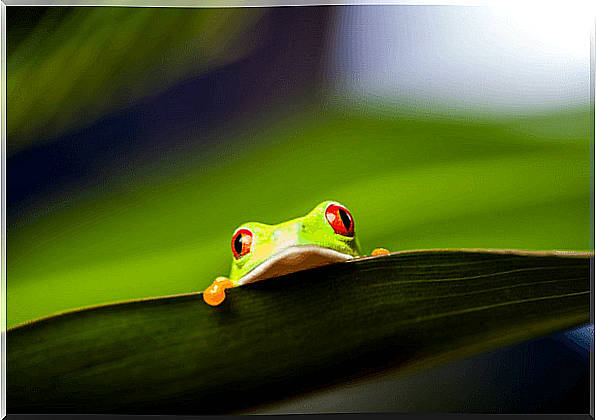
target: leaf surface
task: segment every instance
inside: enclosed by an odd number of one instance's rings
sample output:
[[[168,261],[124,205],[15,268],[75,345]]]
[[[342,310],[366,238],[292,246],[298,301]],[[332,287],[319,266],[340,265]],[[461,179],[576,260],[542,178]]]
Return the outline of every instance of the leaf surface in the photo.
[[[228,290],[225,302],[216,308],[206,305],[198,293],[116,303],[63,313],[11,328],[7,335],[7,400],[9,413],[62,413],[213,414],[235,412],[390,371],[411,372],[461,357],[590,322],[590,274],[594,253],[552,253],[476,250],[424,250],[397,253],[380,257],[370,257],[308,270]]]

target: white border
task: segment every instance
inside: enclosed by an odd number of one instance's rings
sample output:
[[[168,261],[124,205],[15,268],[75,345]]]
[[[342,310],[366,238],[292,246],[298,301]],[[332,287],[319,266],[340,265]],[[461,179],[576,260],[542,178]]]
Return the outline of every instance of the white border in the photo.
[[[167,0],[1,0],[5,5],[12,6],[108,6],[131,7],[179,7],[212,8],[239,7],[265,7],[288,6],[329,6],[370,5],[447,5],[470,6],[501,6],[506,7],[523,5],[524,1],[514,0],[464,0],[456,2],[452,0],[403,0],[399,1],[393,0],[223,0]],[[535,6],[542,8],[549,7],[561,7],[561,0],[544,0]],[[592,0],[567,0],[565,6],[590,5]]]
[[[596,84],[595,80],[596,74],[595,68],[596,52],[595,34],[596,28],[596,19],[593,19],[590,31],[590,101],[593,106],[593,110],[596,110]],[[592,345],[590,348],[590,414],[593,419],[595,416],[595,404],[596,393],[595,386],[596,368],[595,359],[594,336],[592,338]],[[596,184],[594,170],[595,172],[596,153],[595,151],[596,135],[592,130],[591,148],[592,148],[591,172],[592,190],[590,204],[591,213],[596,217],[595,208],[595,194]],[[590,315],[590,322],[594,325],[594,310],[595,288],[594,277],[595,273],[594,260],[592,260],[591,267],[591,284]],[[591,234],[592,240],[591,247],[594,251],[594,243],[595,233],[594,218],[591,219]],[[596,127],[596,113],[593,128]]]
[[[225,0],[224,2],[216,0],[67,0],[63,1],[57,0],[2,0],[7,6],[110,6],[133,7],[209,7],[217,8],[228,7],[265,7],[288,6],[363,5],[453,5],[454,1],[444,0],[404,0],[400,1],[390,0],[268,0]],[[496,0],[488,1],[468,0],[455,3],[462,6],[472,5],[494,5],[515,4],[518,2],[511,0],[500,1]],[[575,3],[571,0],[570,3]]]
[[[1,146],[0,151],[1,160],[0,167],[0,176],[1,194],[0,201],[1,217],[0,260],[0,275],[1,279],[0,290],[0,420],[6,416],[6,359],[7,355],[6,351],[6,317],[7,313],[6,296],[6,199],[6,6],[3,1],[0,5],[0,113],[0,142]]]
[[[477,1],[471,0],[455,2],[447,0],[426,1],[422,0],[325,0],[225,0],[225,4],[217,0],[86,0],[57,1],[53,0],[0,0],[0,158],[0,183],[1,187],[0,206],[1,211],[0,244],[0,402],[0,420],[6,417],[6,262],[6,100],[6,6],[111,6],[134,7],[247,7],[350,5],[449,5],[456,4],[462,6],[492,5],[509,6],[519,4],[518,0],[507,0]],[[595,34],[594,24],[591,29],[591,70],[590,79],[591,101],[596,108],[595,89]],[[595,416],[594,379],[596,375],[596,367],[594,361],[594,349],[592,346],[590,359],[591,369],[591,402],[590,406],[591,416]],[[561,7],[561,1],[542,1],[538,7]],[[570,0],[566,4],[590,4],[591,2]],[[596,160],[596,153],[593,151],[592,171]],[[594,214],[594,195],[592,193],[591,208]],[[593,316],[594,289],[592,290],[592,318]],[[594,238],[594,225],[592,224],[592,238]],[[592,277],[595,270],[592,266]],[[594,148],[594,136],[592,145]],[[594,183],[594,173],[592,179]]]

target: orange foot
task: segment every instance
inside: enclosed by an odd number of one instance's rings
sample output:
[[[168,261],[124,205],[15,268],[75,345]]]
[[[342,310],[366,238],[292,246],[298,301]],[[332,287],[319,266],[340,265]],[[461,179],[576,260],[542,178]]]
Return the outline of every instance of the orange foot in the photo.
[[[387,249],[381,248],[377,248],[372,252],[372,256],[386,255],[390,253]]]
[[[222,277],[218,277],[203,293],[204,301],[208,304],[212,306],[216,306],[222,303],[225,299],[225,289],[231,288],[235,286],[228,278]]]

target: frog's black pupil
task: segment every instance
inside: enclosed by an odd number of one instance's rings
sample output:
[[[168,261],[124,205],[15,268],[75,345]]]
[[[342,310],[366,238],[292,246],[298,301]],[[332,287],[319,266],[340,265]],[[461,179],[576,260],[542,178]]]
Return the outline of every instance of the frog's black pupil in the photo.
[[[351,226],[351,222],[350,218],[345,210],[341,209],[339,209],[339,213],[344,225],[349,232]]]
[[[241,254],[243,246],[242,238],[243,236],[242,234],[238,234],[234,242],[234,247],[237,254]]]

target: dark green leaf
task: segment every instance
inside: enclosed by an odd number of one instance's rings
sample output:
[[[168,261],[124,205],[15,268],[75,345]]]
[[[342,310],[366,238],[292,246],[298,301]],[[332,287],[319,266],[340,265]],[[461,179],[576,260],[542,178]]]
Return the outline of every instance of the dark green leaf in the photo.
[[[222,305],[213,308],[205,304],[200,293],[119,303],[63,313],[8,330],[7,397],[8,413],[63,412],[97,413],[110,412],[146,414],[177,413],[211,414],[237,411],[388,371],[413,371],[489,349],[587,323],[590,318],[590,272],[594,253],[530,253],[499,251],[444,250],[407,252],[331,265],[231,289]]]

